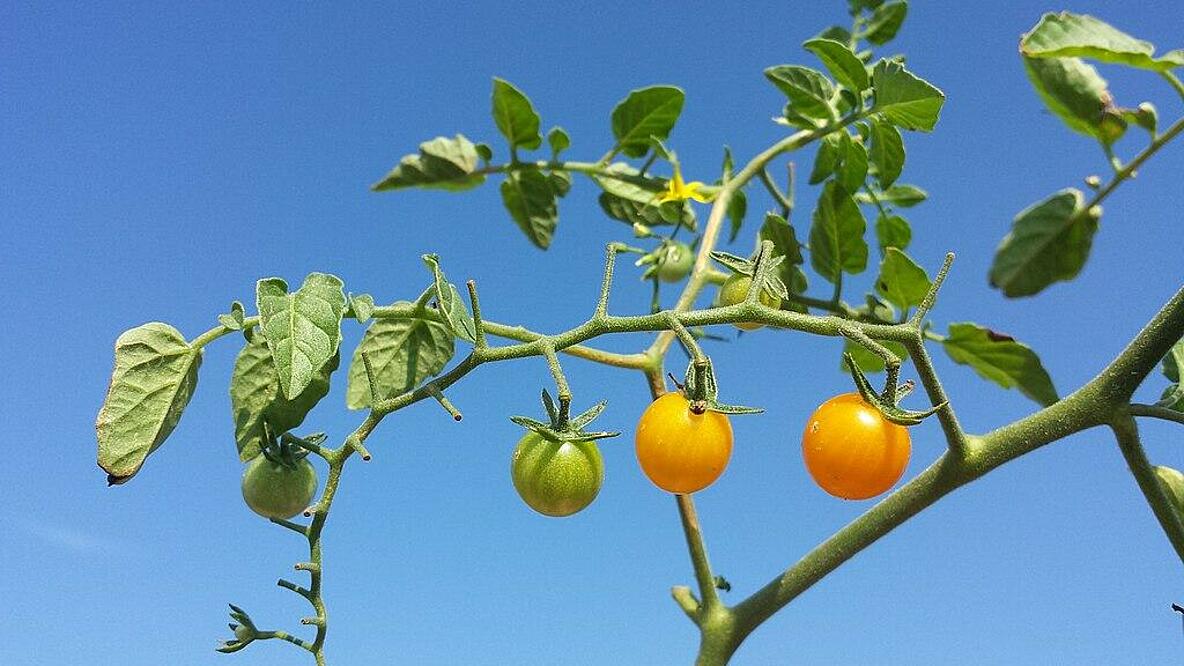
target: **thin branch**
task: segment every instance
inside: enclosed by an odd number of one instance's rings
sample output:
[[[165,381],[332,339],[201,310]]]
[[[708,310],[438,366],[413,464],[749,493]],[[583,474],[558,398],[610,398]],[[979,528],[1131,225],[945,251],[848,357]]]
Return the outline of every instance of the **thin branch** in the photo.
[[[1137,404],[1131,404],[1128,411],[1133,416],[1150,417],[1182,424],[1184,424],[1184,413],[1165,407],[1157,405]]]
[[[1179,557],[1184,561],[1184,521],[1160,483],[1153,467],[1147,458],[1141,443],[1137,425],[1134,418],[1129,414],[1120,414],[1110,424],[1129,468],[1168,539]]]
[[[773,180],[766,168],[762,168],[758,173],[760,179],[770,194],[781,208],[784,216],[787,220],[793,208],[793,204],[789,199],[778,187]]]
[[[475,280],[468,280],[466,284],[469,293],[475,334],[475,344],[479,349],[487,346],[485,331],[485,325],[482,316],[479,298],[476,285]]]

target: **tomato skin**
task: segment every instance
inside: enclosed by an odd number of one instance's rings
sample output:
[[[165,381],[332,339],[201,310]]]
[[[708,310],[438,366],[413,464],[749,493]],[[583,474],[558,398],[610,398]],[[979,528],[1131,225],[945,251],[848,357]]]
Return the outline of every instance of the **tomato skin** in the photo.
[[[852,500],[872,498],[890,489],[902,476],[910,458],[911,440],[907,428],[890,422],[873,406],[866,403],[858,393],[846,393],[831,398],[816,409],[807,422],[802,438],[802,452],[806,467],[812,478],[824,491],[839,498]]]
[[[242,478],[242,495],[248,506],[256,513],[267,518],[286,519],[295,516],[309,506],[317,489],[317,479],[315,469],[306,459],[300,459],[291,466],[269,460],[262,454],[249,462]]]
[[[657,266],[657,274],[660,280],[670,283],[680,282],[690,273],[695,261],[695,254],[689,245],[676,241],[672,241],[664,245]]]
[[[511,461],[511,476],[515,489],[526,504],[539,513],[553,517],[569,516],[587,507],[597,496],[603,483],[604,473],[603,459],[595,442],[558,442],[549,440],[534,432],[529,432],[519,440]]]
[[[720,306],[729,306],[744,302],[752,281],[752,277],[736,273],[729,276],[721,286],[718,294],[717,301]],[[781,298],[762,289],[758,299],[761,304],[774,309],[780,308]],[[763,324],[751,322],[739,322],[734,325],[741,330],[749,331],[761,328]]]
[[[678,494],[690,494],[706,488],[718,479],[727,467],[732,452],[733,434],[729,419],[725,414],[709,411],[700,414],[692,413],[688,399],[679,392],[670,392],[661,396],[649,405],[639,420],[635,438],[636,454],[643,472],[659,489]]]

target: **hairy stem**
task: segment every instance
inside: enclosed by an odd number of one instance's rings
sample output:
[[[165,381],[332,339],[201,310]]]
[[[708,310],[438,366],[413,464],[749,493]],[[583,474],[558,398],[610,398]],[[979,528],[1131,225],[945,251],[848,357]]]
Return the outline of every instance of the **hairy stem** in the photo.
[[[1176,508],[1159,482],[1153,467],[1147,458],[1142,445],[1136,422],[1129,413],[1120,413],[1110,424],[1129,468],[1145,498],[1178,556],[1184,561],[1184,524]]]

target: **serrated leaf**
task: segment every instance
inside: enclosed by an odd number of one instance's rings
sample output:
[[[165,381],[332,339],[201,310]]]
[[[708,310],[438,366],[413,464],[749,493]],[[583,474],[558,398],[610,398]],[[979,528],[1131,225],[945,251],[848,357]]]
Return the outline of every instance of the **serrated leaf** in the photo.
[[[258,456],[266,442],[265,424],[273,435],[278,435],[298,427],[309,412],[329,391],[331,374],[338,368],[340,355],[336,354],[318,370],[303,392],[294,400],[287,399],[282,393],[270,351],[262,336],[257,336],[254,341],[248,343],[236,357],[229,390],[233,418],[235,423],[235,438],[240,460],[246,461]]]
[[[889,247],[884,255],[875,284],[875,289],[878,294],[902,311],[921,303],[931,287],[931,282],[924,269],[917,264],[901,250],[895,247]]]
[[[863,32],[863,37],[873,44],[881,45],[893,39],[907,16],[907,2],[900,0],[894,0],[876,7]]]
[[[410,317],[408,318],[375,320],[367,330],[354,352],[349,371],[347,393],[347,406],[351,409],[360,409],[372,405],[369,383],[362,354],[367,354],[381,393],[378,399],[386,399],[417,387],[424,380],[439,373],[454,355],[453,336],[443,323],[428,318]]]
[[[845,131],[838,132],[842,146],[842,162],[835,172],[836,180],[849,192],[858,191],[864,184],[867,175],[869,160],[867,152],[863,144],[855,140]]]
[[[807,67],[795,65],[781,65],[768,68],[764,71],[765,76],[787,96],[794,111],[807,117],[830,121],[838,116],[832,102],[835,95],[833,84],[821,72]]]
[[[971,367],[980,376],[1005,388],[1017,388],[1026,396],[1045,407],[1059,400],[1050,377],[1038,357],[1032,349],[1009,336],[1001,334],[971,322],[950,323],[948,335],[942,343],[945,350],[954,362]]]
[[[341,338],[340,326],[346,303],[342,281],[335,276],[322,273],[310,273],[298,291],[289,294],[287,282],[279,278],[270,278],[259,281],[257,285],[257,307],[260,317],[260,329],[271,351],[283,394],[291,400],[301,394],[321,367],[337,353]]]
[[[1135,38],[1092,16],[1067,12],[1045,14],[1036,26],[1021,39],[1020,50],[1024,56],[1039,58],[1062,57],[1087,57],[1103,62],[1125,65],[1160,72],[1184,65],[1184,52],[1178,51],[1169,52],[1160,58],[1153,57],[1154,45],[1149,42]]]
[[[996,252],[989,276],[991,286],[1001,289],[1007,297],[1027,296],[1035,294],[1057,281],[1071,280],[1079,273],[1087,259],[1098,224],[1098,217],[1084,209],[1083,194],[1078,190],[1070,188],[1062,190],[1022,211],[1016,216],[1011,230],[1004,238]]]
[[[1107,110],[1113,102],[1107,84],[1094,67],[1077,58],[1024,58],[1024,65],[1030,81],[1047,107],[1072,130],[1099,140],[1109,140],[1109,135],[1104,125]]]
[[[899,62],[882,59],[873,68],[872,80],[875,97],[874,110],[881,113],[890,122],[904,129],[930,132],[938,121],[945,97],[939,89],[910,72]]]
[[[432,254],[424,254],[422,259],[433,274],[433,288],[438,311],[444,324],[453,335],[471,343],[476,341],[476,333],[474,321],[459,293],[455,285],[446,280],[441,268],[438,255]]]
[[[374,298],[369,294],[360,294],[349,298],[349,304],[355,319],[360,323],[364,323],[372,317],[374,309]]]
[[[507,140],[512,148],[520,147],[530,149],[537,149],[541,144],[542,138],[540,134],[540,118],[529,99],[522,91],[507,81],[495,77],[493,81],[492,102],[491,112],[498,129]]]
[[[475,145],[460,133],[453,138],[439,137],[419,145],[419,154],[404,156],[398,165],[381,180],[370,187],[377,192],[415,187],[453,191],[464,191],[478,186],[486,180],[483,174],[477,173],[479,154]]]
[[[815,54],[824,64],[833,78],[845,87],[858,93],[866,90],[869,86],[869,78],[864,64],[845,43],[825,38],[813,38],[803,43],[803,47]]]
[[[97,418],[98,463],[108,474],[110,484],[124,483],[139,471],[146,458],[160,446],[176,426],[195,389],[201,360],[201,350],[190,346],[178,329],[163,323],[153,322],[125,331],[115,342],[114,367],[107,393]]]
[[[628,96],[615,107],[610,117],[617,150],[630,157],[642,157],[650,150],[650,136],[665,140],[679,118],[685,99],[685,94],[681,89],[671,86],[653,86],[631,91]]]
[[[548,249],[558,220],[558,213],[555,193],[547,176],[538,168],[525,168],[508,173],[500,188],[504,206],[514,221],[533,244],[542,249]]]
[[[902,137],[898,129],[894,125],[874,117],[869,124],[869,132],[871,144],[868,156],[871,163],[876,167],[876,176],[881,188],[886,189],[893,185],[902,172],[905,159],[905,151]]]
[[[566,131],[561,127],[555,126],[547,133],[547,140],[552,153],[552,158],[557,160],[561,152],[562,152],[570,147],[570,138]]]
[[[911,240],[911,229],[906,219],[896,215],[882,215],[877,218],[875,227],[877,238],[881,253],[885,252],[888,248],[893,247],[903,250],[907,248]]]
[[[835,182],[830,180],[824,187],[814,213],[809,239],[811,266],[822,277],[833,284],[837,280],[840,272],[858,274],[867,268],[868,246],[863,237],[866,226],[866,222],[857,204],[848,192]]]
[[[843,145],[841,136],[842,132],[833,132],[822,137],[819,142],[810,176],[808,182],[813,185],[823,182],[832,175],[841,164],[843,156]]]
[[[797,239],[794,228],[780,215],[768,212],[758,235],[758,242],[769,239],[773,244],[773,256],[786,258],[777,268],[777,275],[791,294],[803,294],[807,287],[807,278],[801,266],[804,262],[800,244]],[[794,309],[790,303],[782,306]],[[801,311],[805,308],[795,308]]]
[[[865,372],[882,372],[886,370],[884,359],[850,339],[845,339],[844,356],[849,355],[855,362],[858,368]],[[898,358],[903,360],[908,358],[907,349],[899,343],[890,341],[881,341],[881,343]],[[850,371],[845,358],[840,363],[840,370],[846,372]]]

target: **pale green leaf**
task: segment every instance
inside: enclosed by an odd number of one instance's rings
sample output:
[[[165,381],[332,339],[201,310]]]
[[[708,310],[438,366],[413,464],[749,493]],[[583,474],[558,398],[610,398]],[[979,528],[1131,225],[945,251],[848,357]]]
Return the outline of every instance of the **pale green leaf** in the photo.
[[[530,100],[523,92],[509,82],[495,77],[493,81],[492,104],[491,111],[497,127],[501,133],[507,140],[512,148],[537,149],[541,144],[540,125],[541,121]]]
[[[380,400],[394,396],[417,387],[425,379],[439,373],[454,354],[454,337],[441,322],[426,318],[411,317],[407,318],[375,320],[367,330],[354,353],[349,372],[347,392],[347,406],[351,409],[360,409],[373,405],[363,355],[367,356],[374,372]]]
[[[902,217],[895,215],[881,215],[877,219],[875,227],[878,243],[882,253],[892,246],[903,250],[907,248],[911,240],[911,228],[908,222]]]
[[[298,291],[289,294],[287,283],[278,277],[259,280],[257,287],[257,307],[260,317],[260,329],[271,351],[283,393],[289,400],[299,396],[322,366],[336,354],[341,340],[340,326],[346,303],[342,282],[338,277],[322,273],[310,273]]]
[[[434,282],[432,287],[438,310],[445,325],[453,335],[469,342],[475,342],[476,334],[474,321],[456,287],[445,279],[437,254],[426,254],[421,257],[433,275]]]
[[[1070,280],[1078,274],[1086,262],[1099,221],[1096,209],[1093,213],[1084,209],[1083,194],[1078,190],[1070,188],[1061,191],[1021,211],[1014,220],[1012,229],[1004,238],[996,252],[989,276],[991,285],[1002,290],[1007,297],[1029,296],[1039,292],[1054,282]]]
[[[920,304],[930,289],[931,282],[924,269],[917,264],[901,250],[895,247],[888,247],[880,266],[875,285],[876,292],[902,311]]]
[[[874,66],[872,77],[875,100],[874,110],[881,113],[889,122],[907,130],[931,131],[937,123],[945,97],[939,89],[908,71],[901,63],[883,59]]]
[[[942,344],[950,358],[958,364],[969,365],[980,376],[1005,388],[1017,388],[1026,396],[1040,404],[1046,406],[1058,401],[1058,397],[1050,377],[1038,357],[1032,349],[1008,336],[991,330],[974,323],[964,322],[950,324],[949,333]]]
[[[1121,64],[1156,71],[1165,71],[1184,65],[1184,52],[1176,51],[1170,52],[1159,58],[1154,57],[1154,44],[1135,38],[1092,16],[1067,12],[1045,14],[1037,25],[1021,39],[1020,50],[1023,55],[1036,58],[1065,57],[1085,57],[1108,63]]]
[[[176,426],[195,389],[202,351],[190,346],[179,331],[165,323],[153,322],[125,331],[115,342],[114,367],[107,393],[97,418],[98,463],[108,474],[109,484],[124,483],[139,471],[146,458],[159,447]]]
[[[1113,102],[1106,83],[1094,67],[1077,58],[1023,58],[1025,67],[1030,81],[1047,107],[1074,131],[1101,140],[1108,140],[1109,136],[1104,125],[1105,112]]]
[[[650,136],[665,140],[680,116],[686,95],[680,88],[669,86],[654,86],[631,91],[627,97],[614,108],[611,117],[612,128],[618,150],[630,157],[642,157],[650,150]]]
[[[830,120],[837,117],[837,112],[832,103],[835,93],[833,85],[823,74],[811,68],[795,65],[782,65],[768,68],[764,72],[765,76],[789,98],[792,109],[798,113],[815,119]]]
[[[547,176],[537,168],[529,168],[510,172],[500,187],[504,205],[514,221],[533,244],[542,249],[548,249],[558,221],[558,212],[555,192]]]
[[[893,0],[876,7],[863,32],[863,37],[873,44],[881,45],[894,38],[902,25],[907,15],[907,3],[903,0]]]
[[[846,44],[831,39],[819,38],[814,38],[804,42],[803,46],[817,56],[823,63],[833,78],[845,87],[858,93],[869,88],[869,80],[865,65]]]
[[[390,173],[370,188],[374,191],[385,191],[414,187],[460,191],[471,189],[484,182],[485,176],[477,172],[480,155],[472,142],[459,133],[454,138],[438,137],[420,145],[418,154],[405,156]]]

